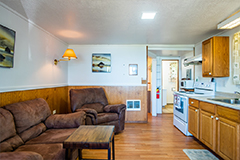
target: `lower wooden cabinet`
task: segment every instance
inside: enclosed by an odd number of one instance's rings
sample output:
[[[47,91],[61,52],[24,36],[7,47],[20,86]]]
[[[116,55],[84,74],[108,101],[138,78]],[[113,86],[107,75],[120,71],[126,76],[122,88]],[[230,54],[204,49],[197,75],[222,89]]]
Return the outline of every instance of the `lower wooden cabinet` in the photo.
[[[189,110],[188,113],[189,111],[188,122],[189,122],[188,125],[188,130],[194,137],[199,138],[199,109],[195,108],[191,106],[189,106]]]
[[[239,124],[235,122],[231,121],[221,117],[217,118],[217,144],[217,154],[218,154],[223,158],[229,160],[239,160],[240,158],[239,154],[240,150],[240,146],[239,141],[240,143],[240,137]]]
[[[226,160],[240,160],[240,110],[237,110],[205,102],[199,101],[199,109],[189,105],[188,120],[188,128],[190,133],[204,144],[215,152],[220,156]]]
[[[214,115],[212,113],[206,112],[202,110],[200,112],[200,138],[199,138],[201,142],[205,144],[207,146],[214,151],[215,151],[216,143],[215,138],[216,140],[216,123],[214,117]]]

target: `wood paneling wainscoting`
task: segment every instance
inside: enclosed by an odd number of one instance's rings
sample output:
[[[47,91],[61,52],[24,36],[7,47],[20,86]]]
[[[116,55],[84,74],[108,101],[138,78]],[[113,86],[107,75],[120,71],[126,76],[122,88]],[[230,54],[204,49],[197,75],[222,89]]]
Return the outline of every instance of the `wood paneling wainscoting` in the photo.
[[[0,107],[10,104],[20,102],[37,98],[41,98],[45,99],[48,103],[50,107],[51,111],[56,110],[56,113],[66,113],[71,112],[70,105],[70,100],[69,93],[70,89],[77,89],[95,87],[96,88],[102,87],[105,91],[109,104],[117,104],[121,103],[126,104],[126,100],[141,100],[141,111],[126,111],[126,122],[131,123],[147,123],[147,86],[66,86],[64,87],[47,88],[41,89],[37,89],[20,91],[4,92],[0,93]]]
[[[126,111],[126,115],[125,119],[127,123],[147,123],[147,86],[69,86],[68,89],[69,89],[68,94],[71,89],[96,88],[102,87],[104,90],[106,94],[109,104],[119,104],[121,103],[126,104],[126,100],[141,100],[141,110],[139,111]],[[69,112],[71,111],[70,106],[70,99],[68,100],[69,104]]]
[[[20,91],[4,92],[0,93],[0,107],[2,107],[9,104],[30,100],[38,98],[42,98],[46,100],[49,105],[51,112],[56,109],[56,113],[67,113],[68,111],[67,107],[68,103],[68,87],[66,86],[64,87],[60,87],[48,88],[40,89],[26,90]]]

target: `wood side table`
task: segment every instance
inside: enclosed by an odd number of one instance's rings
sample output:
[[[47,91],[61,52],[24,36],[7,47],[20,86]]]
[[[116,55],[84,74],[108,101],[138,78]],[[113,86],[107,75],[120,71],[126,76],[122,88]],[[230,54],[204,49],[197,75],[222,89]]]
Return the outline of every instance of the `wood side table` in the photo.
[[[66,159],[69,159],[69,152],[70,152],[74,149],[78,149],[78,153],[79,157],[80,160],[82,159],[82,149],[108,149],[108,160],[111,160],[111,148],[112,150],[112,156],[113,160],[115,160],[114,141],[114,126],[90,125],[81,126],[72,133],[63,143],[63,148],[66,148]]]

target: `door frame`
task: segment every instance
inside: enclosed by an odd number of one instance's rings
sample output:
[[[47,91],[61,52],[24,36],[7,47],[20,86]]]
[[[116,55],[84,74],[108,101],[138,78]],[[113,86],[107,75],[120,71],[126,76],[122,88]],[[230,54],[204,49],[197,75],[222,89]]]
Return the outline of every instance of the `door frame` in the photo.
[[[163,94],[162,96],[162,89],[163,85],[162,82],[163,84],[162,79],[162,61],[178,61],[178,69],[177,82],[177,86],[176,91],[180,90],[179,89],[179,80],[180,80],[179,78],[181,74],[181,65],[179,63],[181,59],[180,57],[160,57],[161,64],[160,65],[161,68],[160,69],[161,74],[160,75],[161,83],[160,81],[161,85],[160,87],[161,89],[160,98],[160,102],[159,106],[160,105],[158,110],[157,111],[158,114],[162,114],[162,106],[163,108],[162,98]]]
[[[179,71],[180,73],[179,64],[179,59],[162,59],[162,61],[177,61],[178,63],[178,67],[177,80],[177,86],[176,91],[179,91]],[[161,72],[161,74],[164,74],[162,72]],[[163,86],[163,81],[162,84]],[[161,76],[162,76],[162,75],[161,75]]]

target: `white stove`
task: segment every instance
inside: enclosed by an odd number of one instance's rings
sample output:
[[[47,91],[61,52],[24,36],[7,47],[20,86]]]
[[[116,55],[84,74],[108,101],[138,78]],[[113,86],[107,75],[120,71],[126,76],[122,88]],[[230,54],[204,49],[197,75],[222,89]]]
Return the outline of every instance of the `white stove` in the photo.
[[[189,96],[214,96],[215,94],[215,82],[205,82],[207,83],[199,82],[195,82],[194,87],[194,92],[182,91],[174,92],[174,109],[173,113],[174,115],[173,124],[183,133],[187,136],[191,136],[191,135],[188,131],[188,112],[189,100]]]
[[[192,96],[214,96],[215,94],[215,82],[195,82],[194,87],[194,91],[179,91],[174,93],[176,93],[183,94],[187,96],[189,95]]]

